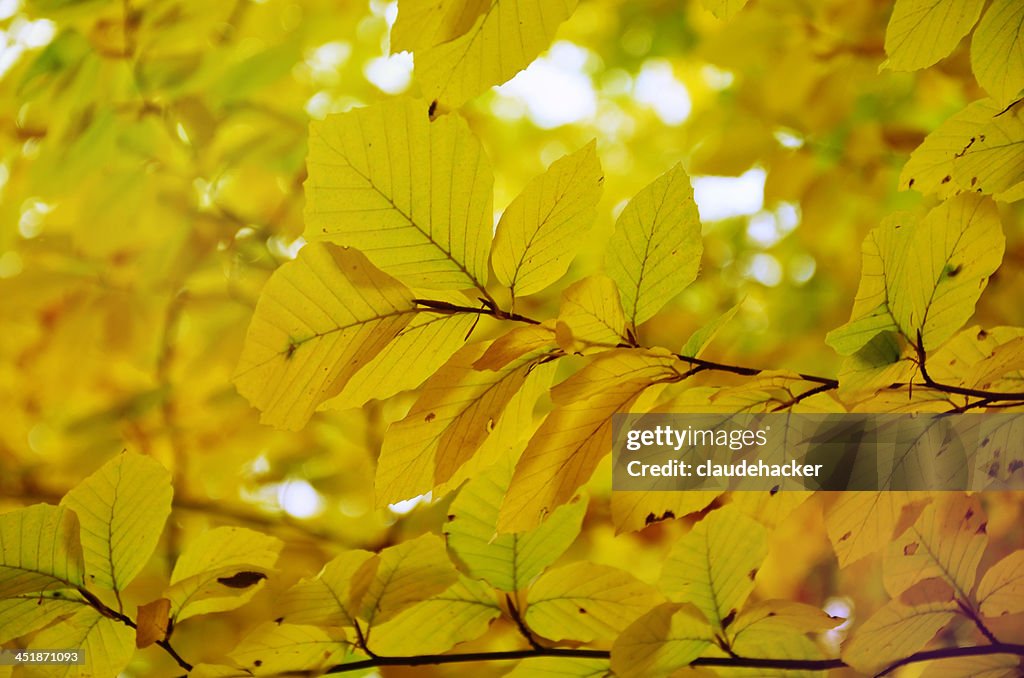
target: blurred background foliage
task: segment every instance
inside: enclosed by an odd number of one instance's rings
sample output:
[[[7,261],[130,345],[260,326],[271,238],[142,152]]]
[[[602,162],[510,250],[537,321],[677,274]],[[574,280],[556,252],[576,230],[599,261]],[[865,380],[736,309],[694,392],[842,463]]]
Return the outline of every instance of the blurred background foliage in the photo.
[[[127,597],[137,604],[156,595],[181,544],[209,524],[247,524],[287,539],[282,574],[246,609],[179,630],[180,649],[197,661],[221,656],[257,620],[269,618],[273,595],[344,547],[376,548],[439,528],[449,500],[408,502],[375,512],[372,499],[373,466],[385,428],[411,404],[408,396],[350,411],[320,413],[301,434],[267,428],[229,383],[256,298],[269,273],[300,249],[307,122],[415,89],[409,53],[390,54],[389,34],[397,3],[373,0],[0,0],[0,510],[57,497],[125,446],[152,455],[175,473],[175,509],[162,553]],[[512,81],[474,100],[462,111],[492,157],[496,176],[496,218],[529,179],[557,158],[596,138],[606,177],[596,228],[565,281],[596,270],[607,235],[626,200],[680,159],[692,177],[706,232],[700,279],[644,328],[647,343],[678,349],[691,332],[742,301],[706,358],[834,375],[840,362],[823,341],[824,333],[846,321],[859,276],[861,239],[887,212],[928,207],[918,193],[897,191],[897,175],[910,152],[942,121],[983,94],[975,83],[964,45],[935,67],[912,74],[879,70],[891,4],[882,0],[759,0],[726,24],[690,0],[584,0],[548,52]],[[758,595],[812,602],[855,617],[884,599],[874,559],[839,572],[821,524],[822,497],[816,497],[781,524],[758,582]],[[615,538],[608,516],[607,474],[596,474],[584,533],[564,558],[630,566],[639,578],[655,580],[669,542],[686,528],[683,520]],[[1002,205],[1009,244],[1006,260],[979,304],[980,324],[1024,325],[1019,263],[1024,253],[1013,205]],[[1015,497],[989,495],[990,536],[1019,543],[1024,537]],[[137,655],[132,676],[174,671],[167,658],[153,649]],[[554,316],[561,286],[526,301],[530,315]],[[496,333],[497,324],[484,318],[475,337]]]

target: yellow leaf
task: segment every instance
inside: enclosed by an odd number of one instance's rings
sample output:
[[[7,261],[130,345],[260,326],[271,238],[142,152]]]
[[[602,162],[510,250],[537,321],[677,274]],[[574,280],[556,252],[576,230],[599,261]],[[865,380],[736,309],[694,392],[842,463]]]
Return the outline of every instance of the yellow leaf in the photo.
[[[374,577],[370,582],[362,599],[360,616],[371,626],[385,622],[415,604],[440,593],[456,582],[458,575],[446,554],[442,540],[434,534],[427,533],[419,537],[385,549],[379,555],[379,563]]]
[[[506,333],[495,340],[488,346],[486,350],[473,364],[473,369],[498,371],[504,368],[514,361],[527,354],[552,345],[556,339],[551,329],[543,325],[530,325],[523,327],[518,327]]]
[[[578,0],[494,0],[478,18],[470,30],[458,38],[416,53],[416,76],[426,96],[448,108],[456,108],[493,85],[504,83],[529,64],[550,45],[560,24],[573,13]]]
[[[967,190],[988,194],[1000,194],[1013,188],[1024,181],[1024,106],[1017,104],[991,118],[985,125],[974,131],[970,138],[960,149],[954,162],[954,177],[958,184]]]
[[[327,563],[316,577],[302,580],[284,594],[280,607],[284,621],[291,624],[304,624],[324,626],[354,626],[363,597],[379,566],[379,556],[366,551],[354,550],[344,552]]]
[[[284,264],[273,274],[262,292],[246,336],[245,344],[234,379],[239,392],[261,411],[261,422],[294,430],[302,427],[320,404],[338,393],[356,372],[383,349],[412,319],[416,311],[411,292],[397,281],[373,267],[359,251],[321,243],[304,246],[296,260]]]
[[[647,526],[661,521],[675,519],[700,510],[707,506],[722,493],[715,491],[682,491],[658,490],[656,491],[614,491],[611,498],[612,516],[617,535],[625,532],[641,530]]]
[[[843,620],[830,617],[819,608],[795,602],[779,600],[768,600],[750,607],[741,612],[727,629],[727,637],[731,651],[740,656],[785,660],[815,660],[825,658],[816,643],[808,637],[807,633],[819,633],[838,626]],[[805,671],[758,669],[758,676],[784,676],[788,678],[814,678],[821,675],[819,671]],[[726,677],[750,676],[750,670],[715,667],[716,674]]]
[[[23,593],[0,600],[0,644],[7,643],[12,640],[24,636],[82,609],[84,601],[74,599],[75,594],[65,591],[53,591],[45,593]]]
[[[987,543],[986,519],[977,495],[970,497],[956,493],[940,493],[932,503],[926,506],[916,522],[888,546],[883,564],[883,580],[890,595],[897,596],[924,579],[941,578],[952,586],[961,600],[967,600],[974,587],[978,566]]]
[[[729,637],[735,639],[750,629],[776,627],[798,631],[802,633],[820,633],[835,628],[846,620],[828,614],[818,607],[789,600],[766,600],[746,607],[729,627]]]
[[[417,388],[434,373],[463,345],[475,319],[471,314],[435,314],[420,311],[398,334],[392,341],[350,379],[338,395],[324,402],[320,409],[345,409],[362,406],[371,399],[384,400],[400,392]]]
[[[972,137],[976,138],[982,128],[990,122],[1001,109],[990,99],[986,98],[972,103],[948,119],[926,137],[924,141],[912,152],[900,175],[899,184],[901,190],[914,189],[924,194],[936,193],[939,198],[945,199],[968,187],[960,185],[954,170],[954,164],[957,157],[971,142]]]
[[[526,352],[497,370],[477,370],[473,364],[482,357],[490,344],[478,343],[466,346],[459,351],[426,382],[418,398],[405,418],[391,425],[385,438],[378,465],[375,484],[378,507],[430,491],[433,487],[450,479],[477,451],[494,431],[510,401],[523,386],[541,353],[537,351]]]
[[[855,353],[881,332],[898,329],[908,341],[917,344],[919,334],[925,350],[934,349],[955,333],[969,318],[989,276],[998,268],[1002,258],[1004,243],[998,211],[991,200],[972,194],[962,194],[942,203],[917,223],[904,214],[893,215],[870,233],[864,242],[862,275],[850,322],[828,334],[827,342],[843,356]]]
[[[739,12],[746,4],[748,0],[702,0],[703,6],[713,14],[716,18],[724,20],[729,20]]]
[[[529,588],[525,620],[530,629],[545,637],[556,640],[572,640],[585,642],[614,638],[636,619],[665,600],[654,588],[621,569],[587,562],[576,562],[546,572]]]
[[[74,513],[66,508],[40,504],[0,515],[0,597],[7,598],[24,594],[85,586],[85,569],[82,548],[79,538],[79,521]]]
[[[159,598],[147,604],[139,606],[135,621],[136,625],[136,638],[135,643],[137,648],[144,648],[166,638],[170,625],[170,619],[171,601],[166,598]]]
[[[677,359],[673,355],[626,349],[604,352],[583,369],[551,391],[556,407],[532,437],[518,463],[499,515],[498,532],[524,531],[535,527],[555,508],[567,502],[590,477],[600,460],[611,451],[611,418],[614,413],[627,409],[642,393],[655,384],[676,381],[680,378]]]
[[[611,666],[616,675],[622,678],[656,678],[667,676],[677,669],[687,666],[711,646],[712,630],[693,605],[666,603],[655,608],[631,624],[614,642],[611,653]]]
[[[660,584],[662,589],[671,599],[692,604],[715,626],[721,628],[725,619],[734,617],[753,589],[755,576],[767,553],[766,531],[761,525],[731,506],[727,505],[713,511],[694,526],[692,530],[676,542],[665,563]]]
[[[563,292],[558,321],[566,325],[571,333],[572,339],[586,343],[612,347],[625,342],[625,318],[621,304],[619,290],[611,279],[602,275],[592,275],[576,282]]]
[[[842,648],[842,659],[859,671],[873,676],[881,668],[921,650],[947,624],[956,616],[956,605],[951,602],[940,602],[909,606],[898,600],[892,600],[872,615],[856,629],[853,636]]]
[[[489,0],[402,0],[398,8],[398,15],[391,31],[391,53],[423,50],[455,39],[469,30],[479,15],[486,11],[489,5]]]
[[[117,676],[126,667],[135,651],[135,631],[119,621],[108,618],[91,608],[84,608],[67,619],[38,633],[28,648],[46,650],[71,648],[83,650],[86,663],[78,665],[37,665],[24,667],[21,675],[27,678],[95,678],[101,676]]]
[[[841,567],[845,567],[865,556],[883,548],[902,533],[900,529],[904,512],[916,510],[927,497],[906,492],[845,492],[840,494],[833,504],[826,510],[826,528]],[[902,523],[902,529],[906,529],[907,525]]]
[[[921,678],[1018,678],[1021,674],[1021,658],[1015,655],[991,655],[946,659],[930,663],[921,675]]]
[[[682,355],[689,357],[699,357],[707,347],[714,339],[722,328],[726,324],[734,317],[744,302],[741,300],[716,319],[693,332],[681,350]]]
[[[591,659],[556,657],[542,657],[522,660],[509,672],[505,674],[505,678],[606,678],[611,675],[610,662],[606,659]]]
[[[749,491],[735,492],[731,498],[731,503],[747,515],[769,528],[773,528],[778,525],[797,508],[810,498],[812,492],[796,490],[775,491],[761,491]]]
[[[171,509],[172,491],[170,473],[154,459],[136,454],[122,453],[110,460],[93,474],[66,494],[61,503],[78,514],[86,568],[91,583],[120,592],[141,571],[156,548]]]
[[[596,140],[581,149],[554,162],[545,173],[533,179],[505,210],[497,226],[491,257],[494,271],[499,282],[508,287],[513,297],[530,295],[542,290],[565,274],[594,218],[597,204],[600,198],[603,173],[596,152]]]
[[[436,289],[483,288],[487,278],[487,263],[493,224],[492,169],[482,147],[461,116],[447,115],[430,122],[427,104],[402,97],[311,123],[305,213],[307,241],[327,240],[359,249],[379,268],[415,286]]]
[[[908,383],[918,368],[911,358],[904,358],[895,332],[885,331],[878,334],[856,352],[844,359],[838,375],[839,383],[839,393],[845,402],[855,402],[872,397],[880,390],[886,389],[895,383]]]
[[[457,582],[441,593],[416,604],[400,613],[390,620],[375,627],[372,636],[371,649],[379,655],[403,656],[444,653],[459,643],[477,638],[485,633],[494,619],[501,615],[501,611],[493,590],[479,581],[460,576]]]
[[[163,595],[172,601],[171,617],[176,623],[193,616],[234,609],[248,602],[259,589],[274,565],[283,546],[281,540],[248,529],[236,527],[219,527],[205,532],[192,540],[178,559],[171,576],[170,585]]]
[[[1011,339],[1005,343],[998,345],[988,356],[972,365],[971,373],[967,374],[965,381],[970,386],[975,388],[990,389],[1004,379],[1011,378],[1015,381],[1019,381],[1021,372],[1024,368],[1024,336]]]
[[[932,355],[929,358],[929,374],[937,381],[967,386],[974,386],[980,383],[977,379],[977,373],[990,373],[997,370],[1003,356],[1009,358],[1014,346],[1024,337],[1024,328],[1006,327],[996,327],[985,330],[975,324],[958,333]]]
[[[971,47],[971,59],[972,69],[979,83],[992,97],[1000,108],[1004,107],[1017,98],[1024,87],[1024,55],[1019,48],[1024,36],[1024,5],[1016,0],[993,0],[973,35]]]
[[[634,328],[654,315],[661,307],[696,279],[702,253],[701,225],[689,178],[681,165],[677,165],[643,189],[629,202],[616,222],[615,231],[607,246],[605,264],[607,273],[621,290],[623,308],[627,319]]]
[[[228,658],[251,675],[278,675],[292,671],[306,671],[315,672],[340,662],[347,655],[348,645],[341,639],[332,638],[325,630],[313,627],[268,622],[257,627],[233,650],[228,654]]]
[[[578,536],[587,506],[586,499],[579,499],[555,510],[548,519],[532,530],[510,534],[496,534],[499,507],[512,475],[512,462],[507,458],[500,461],[481,475],[473,478],[463,487],[449,509],[448,520],[444,527],[449,551],[469,575],[483,580],[502,591],[515,592],[524,588],[548,566],[560,557]]]
[[[1024,550],[1018,550],[1005,557],[990,568],[982,578],[977,591],[977,598],[982,614],[989,618],[1024,612]]]
[[[984,0],[897,0],[886,31],[885,48],[888,58],[888,67],[898,71],[911,71],[931,66],[949,54],[976,23],[984,6]]]

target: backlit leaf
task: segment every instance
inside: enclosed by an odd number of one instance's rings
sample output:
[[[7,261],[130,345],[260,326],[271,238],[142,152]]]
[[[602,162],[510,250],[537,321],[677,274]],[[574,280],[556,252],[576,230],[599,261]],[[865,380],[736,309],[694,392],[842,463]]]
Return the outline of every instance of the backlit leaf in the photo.
[[[605,678],[610,675],[610,664],[608,659],[589,659],[556,657],[527,658],[517,664],[513,670],[505,674],[505,678]]]
[[[344,552],[327,563],[316,577],[302,580],[284,594],[280,604],[282,619],[289,624],[333,626],[354,626],[363,597],[375,575],[379,564],[379,556],[366,551],[353,550]]]
[[[689,357],[700,357],[704,350],[714,339],[718,333],[736,314],[744,302],[740,301],[714,320],[693,332],[681,350],[682,355]]]
[[[371,649],[378,654],[391,655],[406,655],[429,654],[445,652],[460,642],[471,640],[484,634],[492,621],[502,613],[492,588],[479,581],[460,576],[457,582],[444,591],[404,610],[388,621],[375,627],[372,636]]]
[[[104,616],[92,608],[84,608],[67,619],[38,633],[30,644],[29,649],[51,650],[72,648],[83,650],[85,663],[74,665],[38,665],[25,667],[21,675],[33,678],[95,678],[101,676],[117,676],[128,664],[135,650],[135,631],[122,623]]]
[[[1024,32],[1024,6],[1016,0],[994,0],[982,18],[973,35],[971,47],[971,59],[972,69],[979,83],[992,97],[1000,107],[1004,107],[1018,97],[1024,85],[1024,56],[1021,52],[1020,46]]]
[[[984,0],[897,0],[890,18],[885,39],[885,49],[889,58],[887,64],[894,70],[907,71],[928,67],[948,55],[976,23],[984,6]]]
[[[470,29],[478,16],[486,10],[489,4],[488,0],[403,0],[400,4],[398,14],[391,32],[391,47],[392,53],[403,51],[417,51],[445,43],[458,37]]]
[[[387,621],[414,604],[440,593],[456,582],[458,575],[447,556],[443,542],[438,536],[428,533],[419,537],[385,549],[379,555],[379,565],[362,598],[360,616],[371,626]]]
[[[0,643],[7,643],[12,640],[26,635],[82,609],[85,601],[75,599],[76,594],[66,591],[52,591],[44,593],[23,593],[0,600]]]
[[[1018,678],[1021,674],[1021,658],[1014,655],[992,655],[946,659],[932,663],[921,673],[922,678]]]
[[[674,600],[693,604],[714,626],[721,627],[725,619],[734,617],[753,589],[755,577],[767,553],[766,531],[762,526],[733,507],[727,505],[711,512],[676,543],[665,562],[661,579],[661,588]]]
[[[625,318],[622,308],[618,289],[614,281],[604,275],[593,275],[576,282],[563,292],[558,321],[565,324],[571,333],[571,338],[576,341],[613,347],[624,342]]]
[[[905,492],[874,492],[859,491],[841,493],[826,511],[825,519],[828,535],[836,554],[840,567],[844,567],[887,546],[909,526],[902,520],[905,511],[914,511],[926,500],[926,496]]]
[[[1018,550],[1007,556],[992,566],[983,576],[978,586],[977,595],[981,612],[987,617],[993,617],[1024,612],[1024,550]]]
[[[640,530],[651,524],[682,517],[705,508],[721,493],[717,491],[686,491],[657,490],[653,491],[615,491],[611,499],[613,519],[617,533]]]
[[[603,173],[596,152],[596,142],[592,142],[581,149],[554,162],[545,173],[533,179],[505,210],[497,226],[492,252],[492,265],[498,280],[509,288],[513,296],[524,296],[539,292],[564,275],[593,220],[596,206],[600,198]]]
[[[567,639],[587,642],[599,639],[615,637],[636,619],[665,600],[654,588],[621,569],[587,562],[577,562],[547,571],[529,588],[525,618],[530,629],[545,637],[557,640]]]
[[[79,538],[79,523],[76,514],[66,508],[40,504],[0,515],[0,597],[5,598],[31,593],[85,586],[85,569],[82,547]]]
[[[253,675],[278,675],[289,671],[308,670],[315,671],[339,662],[345,656],[348,647],[343,641],[331,637],[325,630],[313,627],[288,624],[264,623],[257,627],[233,650],[228,654],[228,658]]]
[[[176,622],[197,615],[234,609],[248,602],[260,588],[259,583],[266,578],[275,563],[283,545],[279,539],[240,527],[219,527],[205,532],[192,540],[176,562],[170,581],[170,586],[163,594],[172,601],[172,617]],[[237,577],[248,573],[248,579]],[[231,586],[237,580],[239,585]]]
[[[666,603],[655,608],[634,622],[622,632],[613,645],[611,655],[611,665],[616,675],[626,678],[650,678],[668,676],[678,669],[687,666],[711,645],[712,630],[696,609],[686,604]]]
[[[842,648],[842,659],[861,672],[873,675],[879,669],[922,649],[947,624],[956,616],[956,605],[950,602],[939,602],[914,606],[906,605],[898,600],[892,600],[868,618],[865,622],[855,629],[852,637]]]
[[[725,20],[731,19],[734,16],[745,6],[748,0],[702,0],[703,6],[718,18]]]
[[[621,289],[622,303],[626,318],[635,327],[651,317],[666,303],[696,279],[702,254],[701,225],[689,178],[681,165],[677,165],[643,189],[629,202],[617,220],[615,231],[607,246],[605,264],[607,273]]]
[[[670,354],[657,354],[639,350],[621,349],[603,353],[586,367],[552,390],[556,407],[533,436],[519,460],[499,515],[498,528],[500,532],[513,532],[531,529],[540,523],[557,507],[567,502],[590,477],[600,460],[611,451],[611,418],[614,413],[624,410],[652,385],[679,380],[678,360]]]
[[[247,332],[245,345],[234,379],[239,392],[261,411],[261,422],[293,430],[302,427],[320,404],[340,391],[352,376],[383,349],[412,320],[415,310],[412,293],[400,283],[372,266],[362,254],[355,250],[319,243],[303,247],[295,261],[287,262],[275,272],[263,290]]]
[[[501,591],[515,592],[525,587],[549,565],[559,558],[578,536],[588,502],[582,498],[556,509],[548,519],[532,530],[510,534],[497,534],[496,524],[500,505],[512,475],[511,460],[502,460],[490,469],[467,482],[451,505],[444,529],[449,550],[469,575],[482,579]]]
[[[953,174],[958,184],[968,190],[988,194],[999,194],[1012,188],[1024,181],[1024,105],[1017,104],[993,117],[984,125],[975,131],[958,152]]]
[[[487,278],[487,263],[492,231],[492,174],[489,160],[461,116],[447,115],[430,122],[427,103],[400,98],[311,123],[305,210],[306,240],[327,240],[361,250],[377,267],[412,285],[435,289],[482,288]]]
[[[449,108],[456,108],[493,85],[504,83],[526,66],[550,45],[560,24],[573,14],[578,0],[494,0],[466,33],[453,40],[416,53],[416,76],[426,96]]]
[[[75,511],[79,518],[85,562],[90,582],[117,591],[122,590],[140,572],[155,550],[171,510],[172,490],[170,473],[154,459],[137,454],[123,453],[114,457],[93,474],[66,494],[61,504]]]

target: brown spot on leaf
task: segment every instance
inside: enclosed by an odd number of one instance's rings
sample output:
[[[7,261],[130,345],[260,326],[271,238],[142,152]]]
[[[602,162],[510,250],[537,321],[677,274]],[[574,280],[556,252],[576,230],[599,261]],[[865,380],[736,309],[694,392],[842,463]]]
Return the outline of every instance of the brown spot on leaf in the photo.
[[[438,100],[433,100],[430,104],[428,108],[428,116],[432,121],[434,117],[437,110],[438,104]]]
[[[242,571],[227,577],[221,577],[217,579],[218,583],[230,588],[239,589],[245,589],[255,585],[268,577],[260,572]]]
[[[919,547],[919,543],[913,542],[906,545],[903,550],[904,555],[909,556],[915,555]]]
[[[941,181],[940,183],[942,184],[946,184],[950,182],[952,178],[950,175],[946,175]]]
[[[671,510],[667,510],[660,516],[656,516],[653,512],[648,514],[645,519],[645,524],[648,525],[658,522],[675,518],[675,514]]]
[[[838,541],[841,542],[845,541],[852,537],[852,532],[848,531],[842,535],[839,539]]]
[[[1010,473],[1014,473],[1024,467],[1024,461],[1019,460],[1013,460],[1009,463],[1008,468]]]
[[[979,341],[983,341],[988,338],[988,333],[986,330],[982,329],[978,331],[977,336],[977,340]]]
[[[976,534],[986,534],[987,532],[987,522],[983,522],[978,528],[976,531]]]
[[[580,607],[579,606],[578,611],[580,614],[586,614],[588,613],[586,609],[582,607]]]
[[[915,178],[911,178],[908,183],[908,188],[912,188],[915,182]]]
[[[758,572],[758,568],[754,568],[749,571],[747,575],[750,580],[752,581],[755,579]]]
[[[727,628],[734,620],[738,611],[734,608],[721,620],[721,625],[723,629]]]
[[[262,660],[256,659],[258,660],[254,660],[253,665],[258,668],[259,667],[261,667],[263,663]]]
[[[436,413],[432,412],[430,412],[424,417],[424,421],[428,423],[433,421],[436,417]]]

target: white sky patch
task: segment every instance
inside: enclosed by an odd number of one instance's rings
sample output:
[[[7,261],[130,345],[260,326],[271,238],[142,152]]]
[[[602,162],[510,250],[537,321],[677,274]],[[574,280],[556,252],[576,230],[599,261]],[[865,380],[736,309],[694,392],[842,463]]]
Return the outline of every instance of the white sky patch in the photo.
[[[21,0],[0,0],[0,20],[5,20],[15,15],[20,8]]]
[[[289,480],[279,485],[277,489],[277,496],[278,502],[284,512],[296,518],[311,518],[323,512],[323,500],[319,493],[306,480]]]
[[[789,264],[789,276],[792,281],[798,285],[802,285],[808,282],[814,275],[816,271],[816,261],[810,254],[801,254],[793,257]]]
[[[756,214],[763,209],[766,172],[760,168],[754,168],[737,177],[703,176],[692,176],[695,199],[703,222],[717,221],[732,217]]]
[[[509,118],[523,108],[533,123],[545,130],[593,118],[597,110],[597,97],[592,80],[584,68],[590,56],[588,50],[566,41],[559,41],[554,44],[546,55],[539,58],[508,82],[496,89],[499,98],[495,101],[494,113]],[[522,108],[517,107],[502,99],[518,103]]]
[[[772,287],[776,286],[781,282],[783,273],[782,267],[778,260],[770,254],[761,253],[752,257],[747,268],[747,274],[758,282],[768,287]]]
[[[278,235],[268,237],[267,244],[269,249],[278,257],[290,259],[295,259],[302,248],[306,245],[306,240],[300,236],[292,240]]]
[[[388,94],[398,94],[404,92],[408,87],[411,81],[413,66],[413,57],[408,51],[396,54],[378,57],[370,60],[364,65],[363,72],[368,81],[382,91]]]
[[[826,600],[823,610],[829,615],[846,619],[843,623],[832,629],[826,631],[819,636],[823,643],[833,654],[838,654],[841,642],[846,639],[854,618],[854,607],[851,599],[844,597],[838,598],[834,597]]]
[[[343,41],[334,41],[323,44],[309,51],[306,56],[305,63],[314,79],[320,82],[336,80],[338,70],[347,62],[352,53],[352,47],[350,43]]]
[[[674,126],[682,124],[689,117],[692,107],[689,92],[683,83],[676,78],[670,63],[663,59],[652,59],[645,62],[635,81],[633,96],[637,102],[649,106],[665,124]]]
[[[417,506],[421,504],[429,504],[432,500],[432,493],[428,493],[414,497],[410,499],[401,501],[388,505],[388,509],[393,513],[399,515],[404,515],[409,513]]]
[[[779,144],[785,148],[792,149],[798,149],[804,145],[804,138],[794,131],[781,128],[773,131],[773,136]]]

